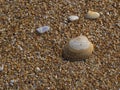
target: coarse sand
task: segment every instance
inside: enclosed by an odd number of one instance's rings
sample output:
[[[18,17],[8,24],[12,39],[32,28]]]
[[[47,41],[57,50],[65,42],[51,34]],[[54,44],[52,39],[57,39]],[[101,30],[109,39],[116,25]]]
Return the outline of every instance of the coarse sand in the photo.
[[[120,1],[118,0],[0,0],[0,67],[2,68],[0,72],[0,90],[120,90]],[[83,61],[73,61],[75,62],[66,61],[62,56],[62,50],[66,43],[72,38],[82,35],[80,34],[87,36],[90,41],[94,44],[95,49],[91,57]],[[100,17],[94,20],[91,20],[84,17],[89,10],[94,11],[100,13]],[[40,34],[36,33],[36,29],[46,25],[51,27],[50,31]],[[67,22],[67,18],[71,15],[75,15],[79,16],[79,20],[72,22]]]

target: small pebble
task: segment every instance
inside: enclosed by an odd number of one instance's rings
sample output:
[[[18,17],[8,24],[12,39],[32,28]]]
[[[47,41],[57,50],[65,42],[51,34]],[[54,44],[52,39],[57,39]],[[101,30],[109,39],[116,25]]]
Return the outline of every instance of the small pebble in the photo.
[[[69,21],[75,21],[79,19],[79,17],[74,15],[70,16],[68,18]]]
[[[37,28],[37,32],[40,33],[44,33],[50,30],[50,27],[48,26],[45,26]]]
[[[40,68],[38,67],[36,67],[36,71],[40,71]]]
[[[3,63],[1,67],[0,65],[0,72],[3,71],[4,67]]]
[[[14,80],[10,80],[10,85],[13,86],[16,81],[17,80],[12,79]]]
[[[100,14],[97,12],[92,11],[88,11],[88,12],[85,17],[91,19],[96,19],[100,17]]]
[[[22,52],[23,48],[19,45],[18,46],[18,47]]]

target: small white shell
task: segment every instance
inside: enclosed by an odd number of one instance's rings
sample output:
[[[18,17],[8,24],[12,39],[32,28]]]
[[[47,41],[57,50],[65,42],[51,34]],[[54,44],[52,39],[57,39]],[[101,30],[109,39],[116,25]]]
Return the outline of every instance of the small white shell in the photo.
[[[37,28],[37,32],[40,33],[44,33],[50,30],[50,27],[48,26],[45,26]]]
[[[96,19],[100,17],[100,14],[97,12],[92,11],[88,11],[88,12],[85,17],[91,19]]]
[[[79,19],[79,17],[74,15],[72,15],[67,18],[71,21],[75,21]]]

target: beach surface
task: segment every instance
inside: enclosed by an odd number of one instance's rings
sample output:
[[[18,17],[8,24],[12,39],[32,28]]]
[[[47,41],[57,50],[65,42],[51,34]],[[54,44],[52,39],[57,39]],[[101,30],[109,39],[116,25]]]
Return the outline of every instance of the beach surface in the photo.
[[[120,4],[119,0],[0,0],[0,90],[119,90],[120,88]],[[62,56],[62,50],[64,46],[68,43],[70,39],[81,35],[81,34],[86,36],[94,45],[94,51],[92,55],[88,59],[80,61],[76,61],[72,62],[65,60]],[[100,17],[93,20],[85,18],[86,13],[90,10],[100,13]],[[36,32],[36,29],[43,26],[49,26],[50,30],[44,33],[40,34]],[[75,15],[79,17],[79,19],[75,21],[68,22],[68,16]]]

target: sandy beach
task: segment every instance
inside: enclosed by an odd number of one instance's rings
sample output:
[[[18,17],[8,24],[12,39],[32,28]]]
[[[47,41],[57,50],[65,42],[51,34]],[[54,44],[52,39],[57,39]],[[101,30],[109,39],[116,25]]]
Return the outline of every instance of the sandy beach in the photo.
[[[0,90],[120,90],[120,1],[118,0],[0,0]],[[62,49],[70,39],[81,35],[81,34],[86,36],[93,43],[94,47],[94,51],[92,55],[86,60],[70,62],[69,59],[67,62],[62,56]],[[97,12],[101,15],[99,18],[93,20],[85,18],[86,13],[90,10]],[[36,29],[43,26],[49,26],[50,30],[44,33],[40,34],[36,32]],[[76,21],[68,22],[68,17],[72,15],[76,15],[80,18]]]

